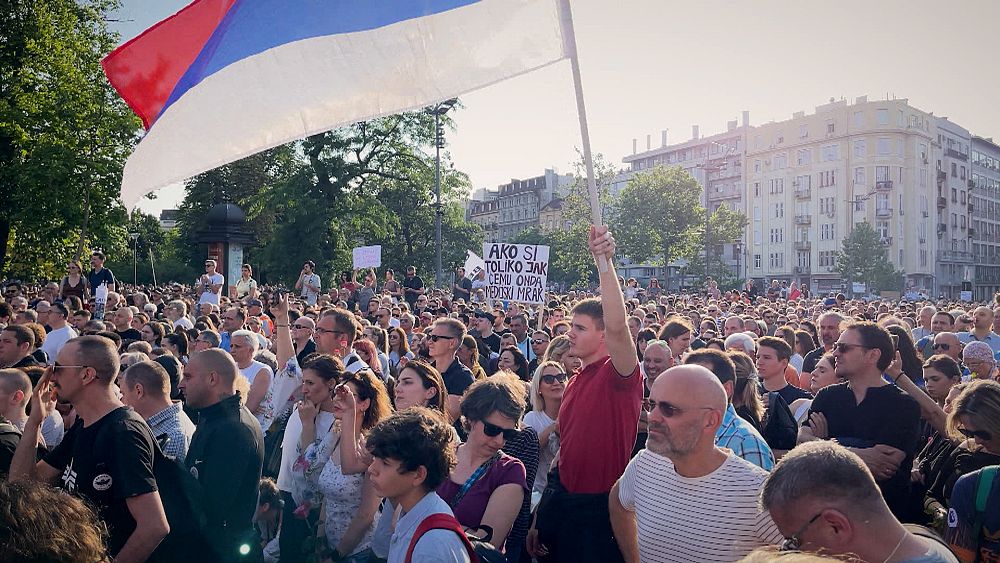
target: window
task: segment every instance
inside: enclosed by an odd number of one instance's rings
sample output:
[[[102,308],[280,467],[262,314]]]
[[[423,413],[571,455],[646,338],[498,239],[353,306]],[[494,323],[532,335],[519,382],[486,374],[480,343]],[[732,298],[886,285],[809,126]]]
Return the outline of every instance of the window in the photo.
[[[836,170],[829,170],[831,171],[819,172],[819,188],[827,187],[836,185]]]
[[[754,172],[759,173],[761,172],[761,159],[760,161],[759,159],[754,161]]]
[[[863,167],[856,167],[855,170],[855,184],[862,186],[866,185],[866,169]]]
[[[787,154],[784,153],[775,155],[774,160],[774,169],[783,169],[787,168]]]
[[[780,194],[784,193],[784,178],[776,178],[770,180],[770,194]]]
[[[827,124],[827,135],[831,135],[835,133],[835,122],[831,121],[830,120]]]
[[[822,160],[827,162],[831,161],[835,161],[840,159],[839,150],[839,145],[833,144],[835,145],[829,145],[822,147]]]
[[[754,254],[754,268],[759,269],[762,267],[762,255],[760,254]]]
[[[955,163],[951,163],[951,177],[956,178],[957,176],[957,164]]]
[[[891,139],[887,138],[877,138],[876,154],[879,156],[887,156],[891,154],[892,147],[891,146]]]
[[[784,218],[784,203],[780,202],[773,205],[773,218]]]
[[[800,175],[795,178],[795,186],[801,189],[811,188],[811,175]]]
[[[797,166],[806,165],[811,163],[811,149],[801,149],[797,151]]]
[[[963,164],[960,169],[960,179],[965,181],[966,177],[966,168]]]
[[[761,193],[760,190],[760,182],[754,182],[753,185],[753,189],[754,197],[760,197]]]
[[[883,182],[891,180],[890,171],[890,166],[875,166],[876,178],[876,182]]]
[[[808,136],[808,125],[804,124],[803,123],[800,127],[799,137],[802,138],[807,138]]]
[[[854,141],[854,156],[857,158],[865,158],[867,151],[866,140],[862,139]]]
[[[864,112],[860,111],[856,111],[854,114],[854,127],[863,127],[865,122],[864,116]]]
[[[889,114],[888,109],[876,109],[876,116],[877,124],[883,126],[889,124]]]

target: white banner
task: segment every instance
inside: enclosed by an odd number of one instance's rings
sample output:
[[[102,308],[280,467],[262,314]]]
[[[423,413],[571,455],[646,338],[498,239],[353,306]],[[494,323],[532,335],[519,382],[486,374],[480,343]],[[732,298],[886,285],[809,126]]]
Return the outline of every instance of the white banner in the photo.
[[[487,276],[486,296],[490,299],[532,304],[543,304],[547,282],[547,274],[549,262],[549,246],[496,243],[484,243],[483,247]]]
[[[486,271],[486,265],[483,259],[470,250],[471,251],[467,251],[467,257],[464,265],[465,277],[471,280],[475,280],[480,272]]]
[[[353,249],[353,268],[357,270],[365,268],[373,268],[381,266],[381,245],[373,245],[375,246],[358,247]]]

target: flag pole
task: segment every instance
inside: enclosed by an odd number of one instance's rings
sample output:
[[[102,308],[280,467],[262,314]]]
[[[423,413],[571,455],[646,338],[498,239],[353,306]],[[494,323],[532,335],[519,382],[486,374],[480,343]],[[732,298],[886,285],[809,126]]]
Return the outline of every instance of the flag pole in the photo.
[[[586,172],[592,223],[596,226],[603,225],[600,201],[595,176],[589,131],[582,85],[572,13],[569,0],[558,0],[558,4],[562,26],[565,51],[570,60],[575,90],[581,133]],[[606,258],[602,256],[598,260],[599,271],[603,273],[608,271],[608,264]]]

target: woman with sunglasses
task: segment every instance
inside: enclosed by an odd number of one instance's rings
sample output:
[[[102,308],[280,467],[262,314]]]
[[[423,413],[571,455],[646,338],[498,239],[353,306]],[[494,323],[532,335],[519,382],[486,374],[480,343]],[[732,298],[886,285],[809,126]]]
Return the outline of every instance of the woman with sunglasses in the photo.
[[[536,369],[531,383],[530,396],[532,410],[523,417],[524,425],[535,429],[538,435],[539,447],[539,463],[531,492],[541,495],[547,483],[547,475],[559,448],[557,419],[563,396],[569,377],[561,363],[553,361],[544,361]]]
[[[366,563],[372,555],[371,545],[380,499],[366,474],[345,474],[341,467],[341,449],[365,450],[364,434],[392,412],[388,394],[380,377],[370,370],[364,369],[354,373],[342,373],[338,387],[348,388],[353,400],[344,401],[339,393],[333,398],[333,415],[342,426],[350,426],[350,432],[332,432],[327,435],[326,443],[327,461],[318,479],[319,489],[323,496],[323,525],[317,533],[321,544],[317,558],[321,562],[328,560],[349,563]],[[357,422],[360,432],[356,434]]]
[[[995,533],[987,535],[987,531],[1000,529],[1000,477],[996,476],[997,467],[984,469],[988,466],[1000,464],[1000,383],[993,381],[976,381],[969,384],[956,400],[948,421],[949,430],[954,437],[975,445],[964,467],[968,472],[957,480],[950,496],[949,529],[949,539],[952,547],[962,561],[985,561],[984,554],[994,556],[1000,553],[1000,540]],[[979,517],[977,505],[979,496],[984,497],[983,508]],[[992,473],[992,488],[985,484]]]
[[[518,422],[525,407],[524,386],[513,373],[501,371],[489,378],[475,382],[466,390],[461,403],[461,414],[468,436],[467,441],[456,448],[457,463],[451,471],[448,479],[438,487],[437,494],[450,505],[457,520],[479,538],[488,535],[484,527],[492,529],[491,544],[501,550],[521,508],[525,495],[529,494],[525,466],[521,461],[502,452],[507,441],[519,437]]]
[[[388,342],[389,350],[388,354],[390,369],[395,371],[400,374],[406,363],[416,358],[414,354],[410,349],[409,343],[406,334],[401,327],[391,327],[388,332]]]
[[[82,269],[79,262],[72,261],[67,264],[67,274],[61,279],[59,296],[64,300],[71,296],[75,296],[83,301],[86,294],[89,298],[89,287],[87,277],[82,274]]]

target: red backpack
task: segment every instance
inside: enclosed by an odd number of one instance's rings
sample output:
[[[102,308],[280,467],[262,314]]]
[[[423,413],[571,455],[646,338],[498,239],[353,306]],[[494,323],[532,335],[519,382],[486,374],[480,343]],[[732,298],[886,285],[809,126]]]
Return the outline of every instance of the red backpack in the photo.
[[[418,526],[412,537],[407,550],[405,558],[405,563],[411,563],[412,554],[417,543],[422,536],[430,530],[439,529],[451,530],[457,534],[464,545],[472,563],[479,563],[479,558],[476,553],[474,547],[468,538],[462,526],[453,516],[443,513],[437,513],[429,516],[422,521]]]

